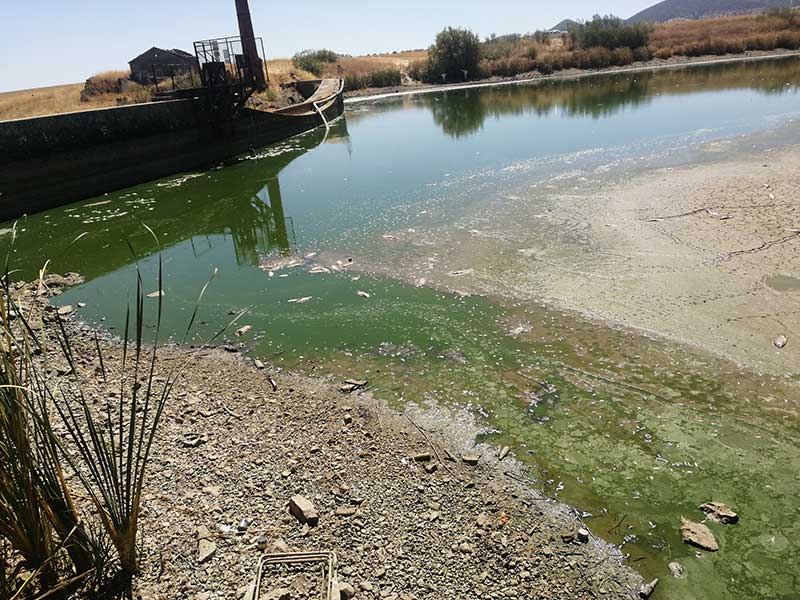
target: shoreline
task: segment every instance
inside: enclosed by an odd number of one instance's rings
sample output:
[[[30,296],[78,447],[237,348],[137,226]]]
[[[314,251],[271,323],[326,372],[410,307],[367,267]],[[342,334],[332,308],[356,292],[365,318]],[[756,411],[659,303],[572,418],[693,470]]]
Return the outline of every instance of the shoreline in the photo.
[[[408,91],[395,88],[375,88],[345,93],[345,105],[391,98],[458,90],[534,83],[553,80],[575,80],[598,75],[641,72],[720,64],[769,60],[791,57],[800,57],[800,51],[786,50],[775,51],[754,51],[750,54],[694,57],[681,57],[677,60],[667,59],[655,59],[642,63],[631,63],[638,66],[611,67],[599,69],[571,69],[557,74],[529,76],[529,74],[458,84],[414,84]],[[380,89],[395,89],[391,92],[381,92]]]
[[[416,408],[397,413],[370,392],[368,383],[345,394],[337,381],[292,373],[219,348],[210,348],[193,355],[168,404],[154,447],[143,494],[143,568],[133,591],[144,600],[159,598],[247,598],[259,556],[256,538],[266,536],[268,552],[335,550],[339,563],[339,580],[352,586],[358,599],[423,597],[437,599],[489,594],[509,598],[636,598],[643,579],[626,564],[620,549],[590,534],[580,541],[581,518],[573,508],[540,495],[526,482],[523,466],[510,456],[499,459],[496,448],[475,444],[472,417]],[[89,382],[89,392],[102,399],[105,386],[95,371],[95,330],[69,318],[67,324],[78,360],[79,376]],[[288,499],[298,493],[309,499],[320,513],[319,526],[308,528],[287,513]],[[120,376],[121,341],[107,333],[99,341],[111,383]],[[188,357],[190,349],[168,344],[159,348],[156,380]],[[199,560],[197,530],[210,530],[214,551],[208,560]],[[48,275],[47,284],[58,293],[75,279]],[[29,302],[37,288],[36,281],[16,291]],[[347,373],[340,376],[359,378],[367,373]]]

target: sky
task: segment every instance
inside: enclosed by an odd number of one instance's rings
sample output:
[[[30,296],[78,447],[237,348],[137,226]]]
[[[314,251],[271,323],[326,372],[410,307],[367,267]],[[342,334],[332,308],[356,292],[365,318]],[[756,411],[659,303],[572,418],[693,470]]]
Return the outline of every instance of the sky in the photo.
[[[193,40],[238,35],[234,0],[0,0],[0,92],[82,81],[100,71],[127,68],[128,61],[152,46],[183,49],[191,52]],[[607,0],[602,5],[590,0],[564,0],[560,2],[521,0],[405,0],[399,2],[340,0],[334,2],[317,0],[274,1],[249,0],[256,35],[263,38],[268,58],[288,57],[305,48],[326,48],[352,55],[429,47],[438,31],[447,26],[468,27],[483,37],[493,34],[520,33],[549,28],[565,18],[586,19],[599,12],[629,17],[657,0]]]

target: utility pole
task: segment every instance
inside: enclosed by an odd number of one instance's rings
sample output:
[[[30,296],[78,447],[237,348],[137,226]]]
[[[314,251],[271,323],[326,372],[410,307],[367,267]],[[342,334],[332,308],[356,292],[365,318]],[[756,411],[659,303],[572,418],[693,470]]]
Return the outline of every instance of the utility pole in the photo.
[[[253,77],[253,82],[256,90],[261,91],[266,88],[266,84],[264,70],[264,66],[259,56],[248,3],[248,0],[235,0],[239,30],[243,51],[248,58],[250,70]]]

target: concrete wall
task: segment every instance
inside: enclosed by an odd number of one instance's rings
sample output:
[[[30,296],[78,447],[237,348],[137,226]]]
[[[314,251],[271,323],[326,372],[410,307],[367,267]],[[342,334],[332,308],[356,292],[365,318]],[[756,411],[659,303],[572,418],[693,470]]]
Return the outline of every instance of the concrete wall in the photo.
[[[224,160],[321,125],[320,116],[295,117],[245,110],[235,120],[212,124],[200,110],[196,100],[188,99],[168,102],[119,107],[29,119],[0,122],[0,220],[7,220],[173,174],[211,166]],[[327,111],[326,118],[333,119],[344,111],[342,98]]]

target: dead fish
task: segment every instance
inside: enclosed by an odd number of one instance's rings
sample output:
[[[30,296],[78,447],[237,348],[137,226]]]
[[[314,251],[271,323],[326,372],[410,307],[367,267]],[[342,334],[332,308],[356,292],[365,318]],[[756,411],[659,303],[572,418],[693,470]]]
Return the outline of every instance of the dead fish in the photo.
[[[252,328],[253,327],[249,325],[245,325],[238,329],[235,333],[236,336],[240,337],[244,335],[249,332]]]
[[[332,272],[328,269],[322,266],[317,265],[310,269],[309,272],[311,274],[318,274],[328,273]]]
[[[367,299],[368,299],[372,296],[369,293],[359,290],[356,292],[358,296]]]
[[[316,252],[312,252],[310,253],[305,255],[304,258],[307,260],[309,260],[317,256],[318,253]]]
[[[468,269],[464,270],[461,270],[451,271],[448,276],[455,277],[461,276],[473,273],[475,271],[472,269]]]
[[[155,291],[147,295],[148,298],[156,298],[165,296],[165,294],[162,289],[161,291]]]
[[[291,299],[287,302],[292,303],[300,304],[305,303],[312,299],[314,297],[300,297],[302,298],[297,298]]]
[[[786,346],[788,342],[788,338],[784,335],[779,335],[773,339],[773,344],[776,348],[781,349],[785,347]]]

